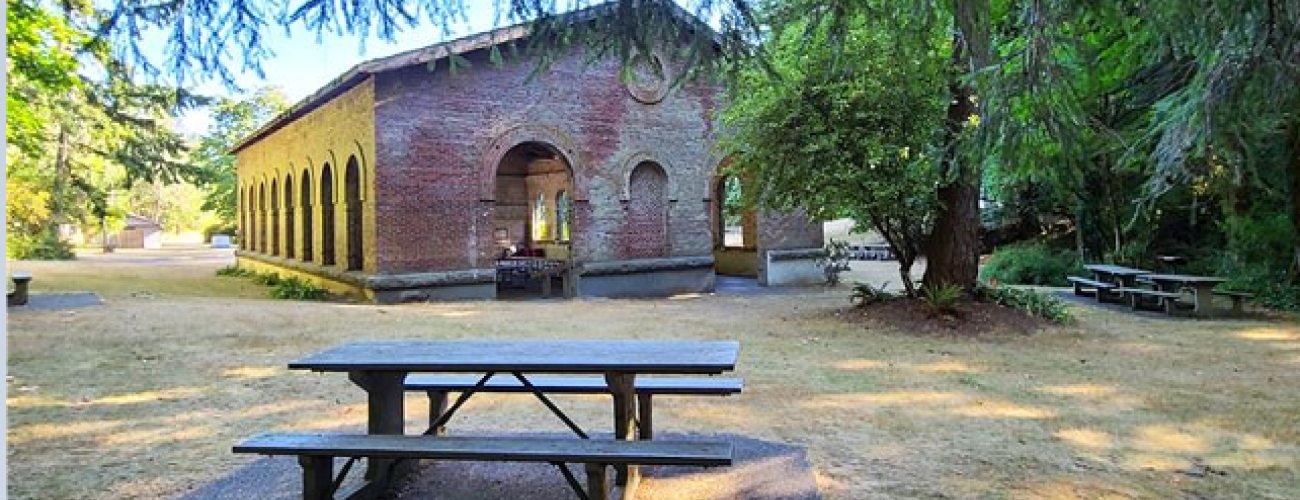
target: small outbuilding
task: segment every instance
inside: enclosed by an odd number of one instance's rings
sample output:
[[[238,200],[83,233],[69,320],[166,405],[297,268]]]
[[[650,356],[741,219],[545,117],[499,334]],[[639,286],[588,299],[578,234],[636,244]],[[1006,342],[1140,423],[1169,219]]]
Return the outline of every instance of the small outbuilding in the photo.
[[[157,221],[135,214],[128,214],[126,218],[126,226],[120,231],[110,237],[110,243],[113,248],[160,249],[162,246],[162,227]]]

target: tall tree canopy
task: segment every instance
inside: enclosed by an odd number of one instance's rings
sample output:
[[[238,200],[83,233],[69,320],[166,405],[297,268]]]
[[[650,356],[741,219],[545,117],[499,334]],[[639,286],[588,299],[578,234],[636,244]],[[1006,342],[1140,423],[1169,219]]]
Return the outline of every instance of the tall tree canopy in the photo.
[[[194,162],[201,170],[203,179],[209,188],[203,208],[214,212],[228,225],[233,225],[236,217],[238,194],[236,186],[235,156],[229,153],[236,144],[289,107],[288,99],[277,87],[266,87],[241,100],[222,98],[211,107],[211,122],[207,131],[200,139],[193,153]]]
[[[18,195],[8,199],[10,248],[21,253],[54,244],[56,226],[90,216],[106,216],[108,192],[114,184],[146,180],[172,181],[195,173],[186,160],[187,147],[182,137],[170,128],[170,116],[201,101],[186,92],[166,86],[136,83],[105,41],[95,34],[99,21],[89,3],[63,2],[57,8],[26,0],[7,0],[8,48],[10,59],[6,100],[10,110],[6,124],[7,154],[7,188]],[[67,252],[55,250],[51,256]]]
[[[842,18],[801,14],[807,6],[793,1],[765,14],[771,16],[799,16],[771,33],[769,72],[752,65],[736,82],[733,99],[724,116],[730,136],[724,143],[732,159],[729,169],[756,181],[751,197],[777,209],[807,209],[816,218],[852,217],[884,236],[899,259],[901,281],[909,293],[914,293],[910,268],[923,248],[936,213],[945,108],[948,98],[950,40],[944,25],[927,18],[882,19],[863,10]],[[897,43],[896,30],[912,30],[916,43]]]
[[[1300,264],[1300,126],[1300,0],[1178,0],[1136,3],[963,0],[870,1],[866,0],[695,0],[684,7],[717,28],[716,33],[666,13],[669,2],[614,0],[603,7],[612,15],[590,18],[573,10],[601,3],[594,0],[527,0],[495,3],[499,23],[532,21],[530,47],[543,55],[576,42],[627,62],[638,49],[667,40],[681,40],[690,48],[687,63],[701,69],[728,68],[742,86],[750,64],[780,75],[782,34],[791,26],[814,26],[830,57],[816,62],[838,68],[861,64],[852,35],[862,17],[894,24],[884,27],[895,44],[916,49],[934,43],[908,27],[941,25],[947,32],[949,74],[944,129],[933,153],[940,182],[926,283],[972,285],[975,276],[981,187],[988,185],[995,202],[1029,197],[1073,220],[1079,250],[1098,248],[1114,259],[1136,258],[1158,233],[1143,227],[1169,227],[1162,220],[1174,212],[1189,214],[1195,228],[1201,199],[1230,199],[1231,217],[1259,221],[1246,199],[1284,200],[1294,261]],[[234,67],[256,70],[269,54],[262,44],[264,30],[298,24],[319,35],[345,33],[387,38],[419,24],[432,25],[446,35],[466,19],[467,0],[316,0],[256,2],[241,0],[177,0],[159,3],[122,0],[101,15],[101,30],[123,58],[181,81],[201,74],[228,81]],[[138,47],[150,29],[168,32],[169,49],[163,62],[154,65]],[[1191,204],[1192,209],[1163,210],[1162,206]]]

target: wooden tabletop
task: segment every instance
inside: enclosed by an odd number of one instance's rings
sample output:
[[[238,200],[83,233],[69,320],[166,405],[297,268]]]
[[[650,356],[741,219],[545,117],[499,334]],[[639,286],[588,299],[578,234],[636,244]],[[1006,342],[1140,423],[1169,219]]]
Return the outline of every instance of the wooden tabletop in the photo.
[[[1121,266],[1101,264],[1084,265],[1085,269],[1095,272],[1114,275],[1149,275],[1151,271],[1132,268]]]
[[[735,370],[740,345],[734,341],[571,340],[526,340],[436,341],[406,340],[402,341],[364,341],[340,345],[290,363],[288,368],[318,371],[362,371],[457,372],[515,371],[538,373],[592,373],[615,372],[675,374],[715,374]]]
[[[1155,281],[1161,281],[1187,283],[1221,283],[1227,281],[1227,278],[1202,276],[1168,274],[1149,274],[1142,277],[1148,279]]]

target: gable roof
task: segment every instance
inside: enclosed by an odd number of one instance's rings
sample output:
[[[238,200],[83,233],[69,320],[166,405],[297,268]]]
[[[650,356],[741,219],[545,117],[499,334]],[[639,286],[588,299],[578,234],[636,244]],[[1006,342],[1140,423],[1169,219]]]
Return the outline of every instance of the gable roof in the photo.
[[[442,59],[464,54],[523,39],[530,35],[532,23],[527,22],[470,35],[460,38],[365,61],[354,66],[316,91],[292,106],[234,145],[229,152],[234,154],[257,142],[293,121],[360,84],[372,75],[416,65],[434,63]],[[568,23],[574,24],[592,20],[612,13],[617,4],[615,0],[609,1],[566,14]],[[688,22],[710,28],[674,2],[661,0],[658,5],[667,5],[674,16]]]

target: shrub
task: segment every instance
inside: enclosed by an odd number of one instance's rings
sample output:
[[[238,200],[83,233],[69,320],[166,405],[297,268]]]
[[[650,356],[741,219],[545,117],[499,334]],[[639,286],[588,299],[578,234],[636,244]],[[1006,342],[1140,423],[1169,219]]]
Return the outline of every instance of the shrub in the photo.
[[[269,294],[272,298],[280,299],[299,300],[323,300],[328,297],[326,290],[307,281],[296,277],[291,277],[286,279],[278,279],[276,283],[272,285]]]
[[[936,312],[949,315],[957,313],[956,304],[964,295],[964,289],[957,285],[947,285],[943,286],[938,286],[922,287],[921,300]]]
[[[228,266],[217,270],[215,275],[225,277],[247,277],[254,276],[255,273],[247,269],[236,266]]]
[[[277,286],[282,280],[278,274],[274,273],[260,273],[252,272],[250,274],[253,282],[260,285],[271,286]]]
[[[1268,265],[1244,265],[1231,263],[1225,259],[1219,270],[1219,274],[1230,279],[1220,287],[1232,291],[1245,292],[1253,294],[1252,302],[1272,309],[1295,312],[1300,310],[1300,284],[1295,283],[1290,277],[1287,270]]]
[[[35,234],[24,234],[13,232],[9,232],[6,243],[6,252],[8,258],[19,260],[71,260],[76,258],[71,245],[59,238],[55,231],[42,231]]]
[[[1083,272],[1080,261],[1072,252],[1055,250],[1039,243],[1013,245],[999,248],[991,255],[987,264],[982,267],[980,274],[983,281],[1012,284],[1058,286],[1067,286],[1066,277],[1071,274]]]
[[[898,295],[886,290],[887,282],[879,287],[874,287],[868,283],[859,283],[854,284],[852,293],[850,300],[860,306],[891,301],[897,299]]]
[[[1069,322],[1072,318],[1069,310],[1061,299],[1053,295],[1040,292],[1030,289],[979,286],[976,294],[981,300],[1024,311],[1032,315],[1044,318],[1054,323],[1061,324]]]
[[[827,284],[833,286],[838,285],[841,281],[841,273],[850,270],[850,255],[848,242],[842,241],[836,241],[832,239],[825,247],[826,255],[817,259],[816,264],[822,268],[825,278]]]

